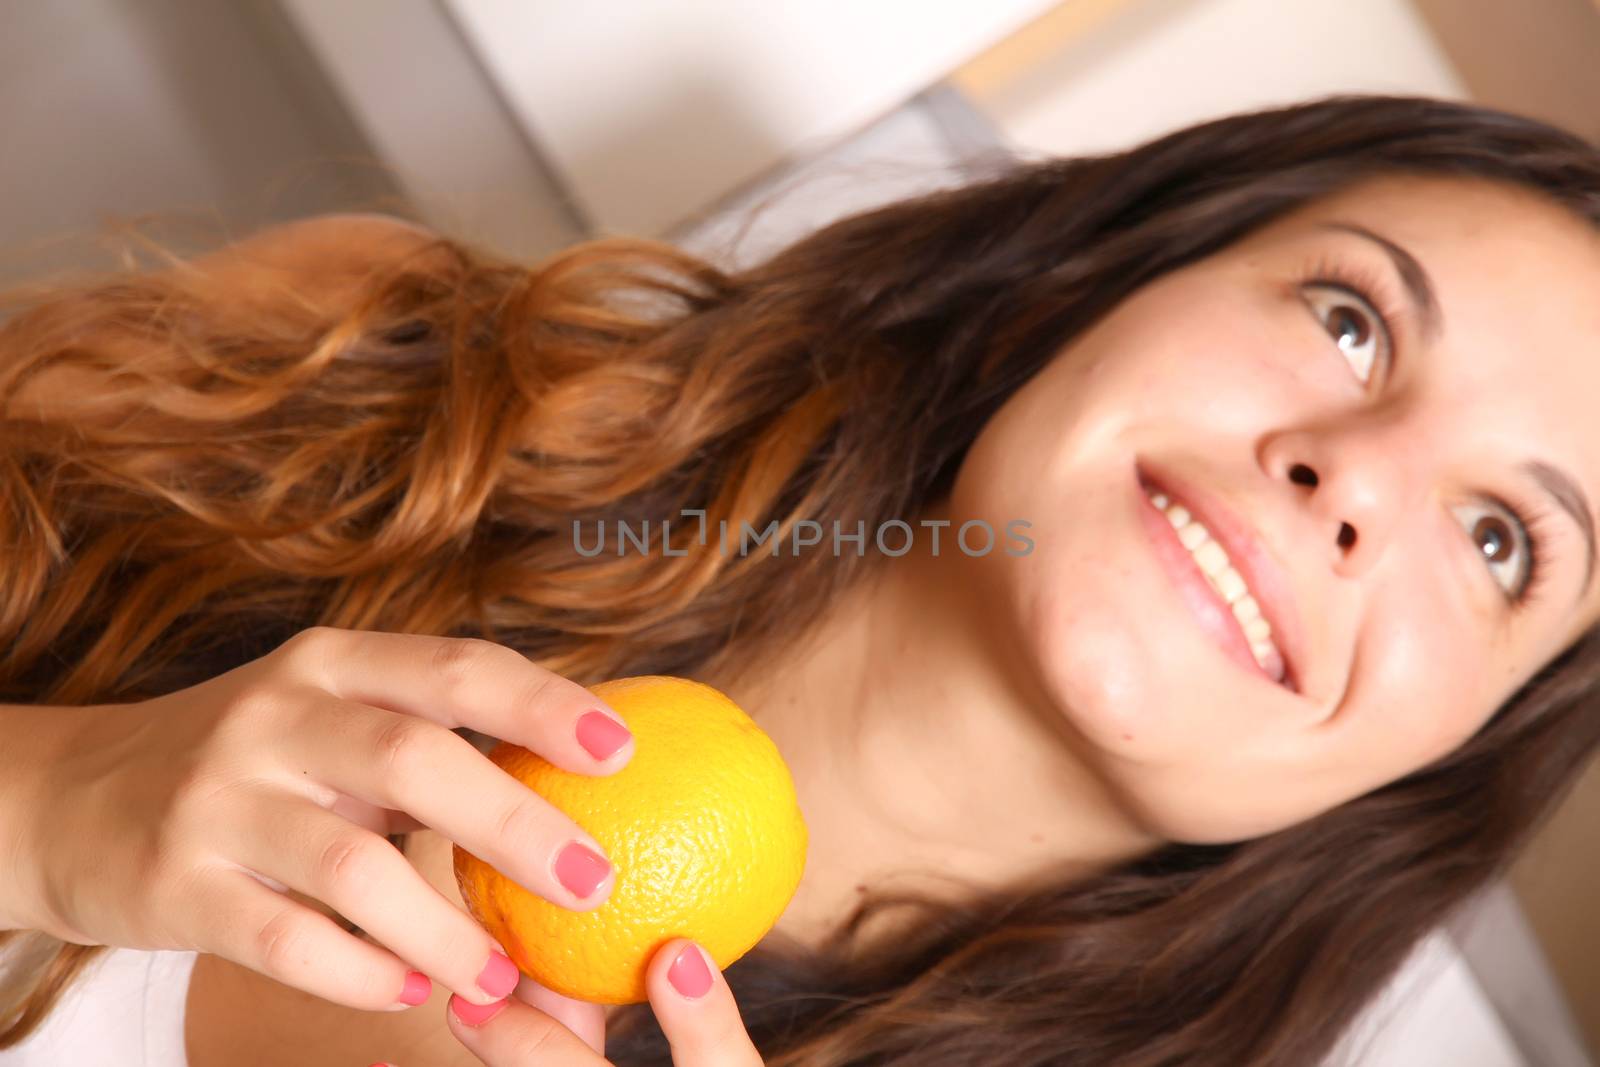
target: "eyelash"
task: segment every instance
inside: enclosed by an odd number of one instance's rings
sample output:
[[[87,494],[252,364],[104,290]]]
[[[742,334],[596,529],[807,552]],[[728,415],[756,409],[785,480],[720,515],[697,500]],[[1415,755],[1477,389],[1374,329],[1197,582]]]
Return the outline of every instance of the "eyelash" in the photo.
[[[1406,315],[1403,305],[1396,301],[1387,280],[1365,265],[1343,261],[1324,254],[1303,267],[1298,276],[1297,290],[1313,285],[1339,289],[1349,293],[1376,314],[1385,349],[1382,373],[1387,376],[1391,371],[1396,354],[1396,325],[1405,321]],[[1543,589],[1548,573],[1544,564],[1547,539],[1547,511],[1533,507],[1513,507],[1494,495],[1489,498],[1500,509],[1511,516],[1522,530],[1528,546],[1529,561],[1526,574],[1520,587],[1512,593],[1504,593],[1514,609],[1521,611],[1534,602]]]

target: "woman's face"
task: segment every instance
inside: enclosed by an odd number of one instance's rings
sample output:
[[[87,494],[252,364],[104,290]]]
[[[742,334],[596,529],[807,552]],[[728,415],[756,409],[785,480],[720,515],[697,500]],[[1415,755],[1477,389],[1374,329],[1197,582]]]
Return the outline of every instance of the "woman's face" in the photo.
[[[1229,842],[1281,829],[1405,775],[1461,745],[1516,689],[1596,619],[1600,576],[1590,585],[1592,508],[1600,483],[1600,235],[1564,210],[1514,186],[1441,178],[1382,177],[1301,208],[1217,254],[1150,282],[1069,346],[996,414],[971,449],[948,500],[951,520],[1030,521],[1031,552],[962,557],[994,631],[1032,673],[1069,741],[1149,831],[1172,841]],[[1412,290],[1430,290],[1436,328]]]

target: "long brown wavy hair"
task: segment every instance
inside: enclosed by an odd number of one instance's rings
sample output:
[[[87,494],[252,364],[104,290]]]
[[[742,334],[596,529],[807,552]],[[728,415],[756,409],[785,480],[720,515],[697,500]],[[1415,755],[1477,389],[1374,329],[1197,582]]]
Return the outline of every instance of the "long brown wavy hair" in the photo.
[[[54,705],[132,702],[191,686],[267,653],[313,625],[489,638],[583,684],[630,674],[736,670],[792,638],[882,559],[819,552],[725,555],[682,522],[677,551],[585,556],[573,550],[572,523],[658,520],[702,508],[708,524],[878,523],[914,515],[945,494],[968,447],[992,413],[1074,337],[1147,282],[1228,245],[1285,212],[1368,177],[1399,172],[1495,180],[1535,189],[1600,228],[1600,149],[1554,127],[1491,109],[1425,98],[1344,95],[1206,121],[1120,153],[1007,162],[965,184],[828,224],[752,268],[728,273],[662,242],[618,237],[585,241],[530,267],[444,237],[374,264],[353,299],[331,305],[288,281],[220,291],[212,275],[182,268],[117,273],[12,299],[0,329],[0,533],[9,566],[0,606],[0,702]],[[760,946],[726,971],[756,1044],[773,1067],[1308,1065],[1318,1063],[1425,934],[1505,867],[1574,782],[1600,741],[1600,637],[1592,630],[1541,669],[1471,740],[1427,767],[1279,833],[1222,846],[1172,843],[1101,874],[1041,880],[956,905],[907,896],[867,898],[816,954]],[[53,942],[0,1001],[0,1049],[31,1033],[98,947]],[[621,1066],[671,1063],[647,1004],[612,1019],[607,1054]],[[21,411],[12,398],[26,377],[51,364],[79,369],[76,414]],[[918,923],[888,939],[863,936],[868,916],[894,907],[920,908]]]

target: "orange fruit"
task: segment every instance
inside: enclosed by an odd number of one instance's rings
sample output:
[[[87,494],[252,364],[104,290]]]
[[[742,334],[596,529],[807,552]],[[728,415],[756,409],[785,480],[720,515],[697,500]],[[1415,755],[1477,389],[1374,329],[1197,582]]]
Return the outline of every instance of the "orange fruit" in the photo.
[[[792,778],[773,741],[726,695],[707,685],[683,678],[649,675],[607,681],[589,688],[619,714],[635,736],[635,752],[622,771],[595,777],[566,771],[521,746],[501,741],[488,757],[575,821],[600,844],[617,874],[606,902],[580,913],[542,899],[457,845],[453,850],[455,877],[468,909],[528,977],[564,995],[601,1005],[646,1002],[645,974],[651,956],[676,936],[694,939],[723,969],[741,957],[772,928],[795,893],[803,873],[808,839]]]

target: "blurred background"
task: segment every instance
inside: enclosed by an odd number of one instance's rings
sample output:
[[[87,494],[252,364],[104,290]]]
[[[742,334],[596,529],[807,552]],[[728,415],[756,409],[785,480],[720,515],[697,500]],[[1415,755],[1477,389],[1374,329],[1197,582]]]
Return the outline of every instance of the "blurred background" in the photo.
[[[1393,92],[1472,100],[1547,120],[1600,142],[1600,0],[919,0],[742,3],[733,0],[0,0],[0,284],[116,262],[96,231],[136,220],[182,254],[207,250],[273,223],[327,212],[384,211],[531,262],[586,236],[621,232],[669,239],[727,266],[746,264],[833,217],[964,179],[997,160],[1111,151],[1214,115],[1343,92]],[[1600,767],[1595,768],[1508,879],[1442,926],[1369,1016],[1352,1063],[1414,1067],[1582,1067],[1600,1042]]]

